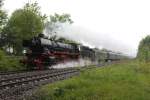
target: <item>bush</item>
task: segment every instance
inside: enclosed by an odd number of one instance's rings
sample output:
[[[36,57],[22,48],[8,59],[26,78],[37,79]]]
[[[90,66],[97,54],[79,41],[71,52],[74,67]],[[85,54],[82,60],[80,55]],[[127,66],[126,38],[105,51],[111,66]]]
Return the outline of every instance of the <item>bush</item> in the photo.
[[[3,60],[5,55],[3,51],[0,50],[0,61]]]
[[[141,61],[145,61],[146,62],[150,61],[150,35],[147,36],[143,39],[141,41],[139,45],[138,50],[137,58]]]
[[[17,57],[13,56],[6,56],[6,55],[1,49],[0,51],[0,71],[15,71],[24,69],[24,67],[19,63],[19,59]]]

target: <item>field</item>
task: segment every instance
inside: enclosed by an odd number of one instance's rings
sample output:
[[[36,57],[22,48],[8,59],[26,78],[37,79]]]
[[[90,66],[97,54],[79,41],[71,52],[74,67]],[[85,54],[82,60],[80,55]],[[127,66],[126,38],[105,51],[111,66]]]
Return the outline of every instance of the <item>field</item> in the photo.
[[[31,99],[42,100],[150,100],[150,64],[140,63],[136,61],[126,61],[128,62],[124,62],[117,64],[113,64],[108,66],[96,68],[95,69],[82,71],[80,75],[78,76],[73,77],[73,78],[52,84],[47,85],[38,90]]]

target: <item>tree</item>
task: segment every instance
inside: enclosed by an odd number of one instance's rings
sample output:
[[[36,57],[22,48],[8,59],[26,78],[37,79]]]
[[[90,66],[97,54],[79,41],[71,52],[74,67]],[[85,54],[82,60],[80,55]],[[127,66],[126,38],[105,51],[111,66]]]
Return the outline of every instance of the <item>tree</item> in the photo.
[[[27,39],[29,39],[33,37],[34,36],[35,36],[43,31],[44,25],[44,21],[46,17],[46,16],[41,14],[40,10],[40,6],[39,8],[38,3],[34,2],[36,3],[29,4],[31,3],[27,3],[23,8],[24,9],[19,9],[13,12],[9,20],[8,21],[7,25],[4,27],[3,32],[4,33],[3,36],[4,36],[6,41],[7,41],[7,46],[12,47],[13,47],[17,54],[20,54],[22,50],[22,40]]]
[[[2,7],[3,3],[2,0],[0,0],[0,34],[1,32],[3,27],[6,23],[7,19],[7,15],[5,11],[1,9],[3,8]]]
[[[50,20],[47,22],[45,26],[46,26],[45,31],[45,33],[49,35],[50,36],[52,40],[57,40],[55,39],[59,36],[57,36],[57,33],[60,29],[62,32],[63,28],[63,26],[62,28],[63,24],[68,23],[68,24],[72,24],[73,22],[70,15],[68,14],[62,14],[62,15],[55,13],[55,14],[50,16]]]
[[[4,1],[0,0],[0,48],[2,48],[3,42],[2,34],[2,30],[5,25],[7,21],[7,16],[6,12],[2,9],[3,2]]]
[[[50,19],[50,21],[56,23],[57,22],[64,23],[69,22],[71,25],[73,22],[70,17],[72,17],[68,14],[64,14],[60,15],[56,13],[55,13],[53,17],[51,14]]]
[[[149,60],[150,62],[150,35],[146,36],[145,38],[141,40],[138,48],[137,58],[142,61],[148,62]]]

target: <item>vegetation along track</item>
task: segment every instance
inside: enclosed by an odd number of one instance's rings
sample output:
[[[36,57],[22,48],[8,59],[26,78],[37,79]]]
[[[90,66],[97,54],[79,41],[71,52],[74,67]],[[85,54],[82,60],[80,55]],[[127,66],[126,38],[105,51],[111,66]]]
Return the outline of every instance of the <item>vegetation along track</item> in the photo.
[[[41,71],[26,72],[9,74],[8,75],[4,74],[5,75],[0,75],[0,100],[19,100],[23,99],[27,92],[31,91],[39,86],[49,83],[55,82],[56,81],[65,79],[74,76],[72,75],[77,75],[79,74],[79,70],[74,68],[65,68],[63,69],[56,69]]]

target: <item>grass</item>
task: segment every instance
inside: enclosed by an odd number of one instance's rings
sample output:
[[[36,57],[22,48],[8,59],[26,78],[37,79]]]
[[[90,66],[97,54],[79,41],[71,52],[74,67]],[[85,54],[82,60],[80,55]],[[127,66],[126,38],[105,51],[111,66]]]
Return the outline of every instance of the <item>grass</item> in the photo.
[[[150,100],[150,64],[140,63],[136,61],[130,61],[128,62],[127,62],[116,64],[111,65],[90,70],[83,71],[80,75],[80,76],[73,77],[73,78],[52,84],[47,85],[38,90],[30,99],[39,100]]]
[[[15,56],[9,56],[5,54],[1,49],[0,52],[0,71],[13,71],[22,70],[26,68],[18,61],[22,58],[19,58]]]
[[[14,56],[13,57],[11,56],[6,56],[8,57],[4,57],[1,61],[0,59],[0,71],[16,71],[25,69],[25,67],[23,67],[23,66],[19,61],[20,59]]]

